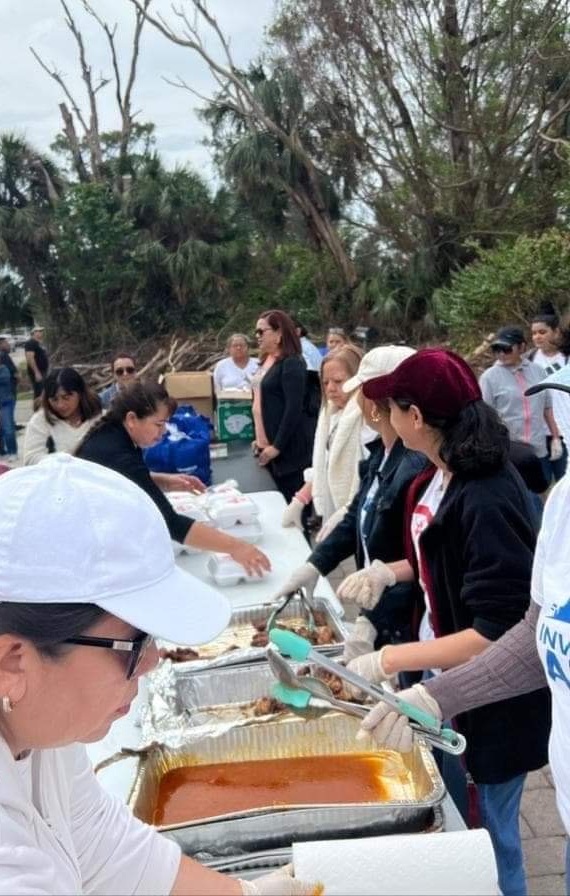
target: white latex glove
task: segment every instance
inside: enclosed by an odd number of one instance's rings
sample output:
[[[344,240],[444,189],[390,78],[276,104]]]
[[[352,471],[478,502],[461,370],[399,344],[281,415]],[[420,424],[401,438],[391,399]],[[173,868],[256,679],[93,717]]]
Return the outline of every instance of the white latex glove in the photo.
[[[350,661],[347,665],[348,669],[364,678],[372,684],[382,684],[390,682],[390,676],[384,669],[382,661],[383,653],[388,645],[385,645],[380,651],[363,654]],[[362,692],[345,681],[345,686],[354,697],[360,697]]]
[[[351,574],[344,579],[337,590],[337,596],[342,599],[353,601],[359,606],[365,609],[371,610],[377,605],[386,587],[393,586],[396,582],[395,574],[386,564],[379,560],[374,560],[370,566]]]
[[[309,883],[297,880],[293,875],[293,866],[289,864],[277,870],[262,876],[253,881],[239,880],[243,896],[310,896],[317,890],[317,882]]]
[[[346,665],[358,657],[373,651],[377,632],[374,626],[367,617],[359,614],[352,630],[346,640],[341,659]]]
[[[275,601],[302,588],[304,588],[308,600],[311,601],[313,597],[315,588],[320,574],[319,570],[312,564],[307,562],[293,572],[288,580],[272,598]]]
[[[563,453],[563,444],[561,438],[554,437],[551,441],[550,452],[549,457],[550,461],[554,462],[558,460],[562,457]]]
[[[343,505],[335,511],[331,515],[322,526],[316,536],[315,543],[319,543],[325,539],[336,526],[344,517],[347,511],[347,506]]]
[[[405,753],[411,751],[413,746],[413,731],[409,724],[409,719],[398,712],[383,701],[380,701],[362,722],[356,739],[360,740],[371,737],[378,747]],[[398,696],[407,702],[442,721],[442,712],[437,702],[420,683],[400,692]]]
[[[301,530],[303,529],[301,517],[305,506],[298,498],[294,497],[284,510],[282,518],[282,526],[287,527],[294,526]]]

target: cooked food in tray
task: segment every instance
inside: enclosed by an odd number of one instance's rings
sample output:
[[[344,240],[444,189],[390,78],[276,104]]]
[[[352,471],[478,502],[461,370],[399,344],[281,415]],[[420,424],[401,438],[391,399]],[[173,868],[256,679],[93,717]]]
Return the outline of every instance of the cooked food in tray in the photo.
[[[325,645],[332,644],[337,642],[333,629],[328,625],[326,616],[323,612],[315,611],[314,614],[316,625],[316,629],[310,629],[307,625],[305,620],[292,619],[285,621],[278,620],[274,625],[278,628],[282,628],[291,631],[308,640],[315,645]],[[266,647],[269,642],[269,637],[266,629],[267,619],[257,623],[253,623],[253,626],[256,631],[252,638],[250,646],[257,647]]]
[[[270,807],[346,803],[376,803],[390,799],[390,781],[393,777],[393,767],[385,769],[386,758],[379,754],[334,755],[219,763],[210,765],[184,766],[167,771],[160,781],[157,800],[153,813],[152,824],[169,825],[211,816]]]
[[[159,650],[161,658],[177,662],[186,662],[196,660],[214,659],[231,651],[253,647],[264,648],[269,640],[265,630],[267,618],[243,623],[231,624],[216,640],[198,648],[174,647],[164,647]],[[307,620],[300,616],[285,618],[276,622],[276,627],[288,629],[311,641],[313,644],[321,646],[334,644],[339,642],[337,634],[329,624],[325,612],[315,610],[315,620],[317,625],[314,631],[307,628]]]

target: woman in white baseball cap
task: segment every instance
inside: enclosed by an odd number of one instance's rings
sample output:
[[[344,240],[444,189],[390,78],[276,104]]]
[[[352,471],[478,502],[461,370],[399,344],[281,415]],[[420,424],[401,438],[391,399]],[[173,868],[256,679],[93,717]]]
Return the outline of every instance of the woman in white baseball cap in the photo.
[[[57,453],[37,465],[12,471],[0,478],[0,798],[0,894],[169,894],[306,894],[311,888],[294,879],[288,870],[250,882],[229,879],[180,854],[178,846],[132,816],[127,806],[105,792],[96,780],[83,744],[102,739],[115,719],[127,713],[137,691],[139,677],[155,667],[158,657],[154,636],[190,645],[212,640],[227,625],[231,610],[225,597],[175,566],[168,530],[154,503],[140,488],[108,468]],[[136,537],[130,535],[133,519],[137,520]]]

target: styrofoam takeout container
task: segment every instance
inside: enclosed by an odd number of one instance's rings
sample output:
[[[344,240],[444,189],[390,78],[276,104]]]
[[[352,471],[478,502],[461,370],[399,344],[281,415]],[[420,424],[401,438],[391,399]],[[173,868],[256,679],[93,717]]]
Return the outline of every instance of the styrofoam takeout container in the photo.
[[[251,498],[236,491],[232,494],[228,493],[209,497],[207,504],[207,510],[210,518],[216,526],[225,529],[231,528],[239,523],[246,525],[253,523],[259,517],[259,508]]]
[[[215,583],[221,587],[233,586],[243,582],[253,583],[261,581],[261,577],[256,574],[249,575],[241,565],[232,559],[230,555],[224,554],[214,553],[207,559],[207,568]]]

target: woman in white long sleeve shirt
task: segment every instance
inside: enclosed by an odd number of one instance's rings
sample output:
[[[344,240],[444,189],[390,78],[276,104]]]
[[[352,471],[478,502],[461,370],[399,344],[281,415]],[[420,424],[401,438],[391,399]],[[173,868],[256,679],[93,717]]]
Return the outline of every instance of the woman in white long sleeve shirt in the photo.
[[[230,607],[224,596],[175,567],[168,531],[156,506],[141,489],[110,469],[58,453],[36,465],[12,471],[0,479],[0,502],[3,509],[0,531],[0,702],[0,895],[47,896],[51,894],[218,894],[222,896],[308,894],[311,888],[294,879],[288,870],[250,882],[229,879],[191,860],[153,828],[133,818],[127,806],[104,791],[93,773],[83,744],[102,739],[116,719],[126,714],[138,691],[138,679],[156,665],[158,654],[153,635],[177,642],[202,643],[216,637],[229,621]],[[130,535],[135,517],[138,533]]]
[[[97,395],[89,388],[81,375],[73,368],[61,368],[51,372],[45,380],[41,401],[41,406],[31,417],[25,431],[23,458],[25,465],[37,464],[44,456],[57,451],[73,453],[91,427],[101,416],[101,402]]]

